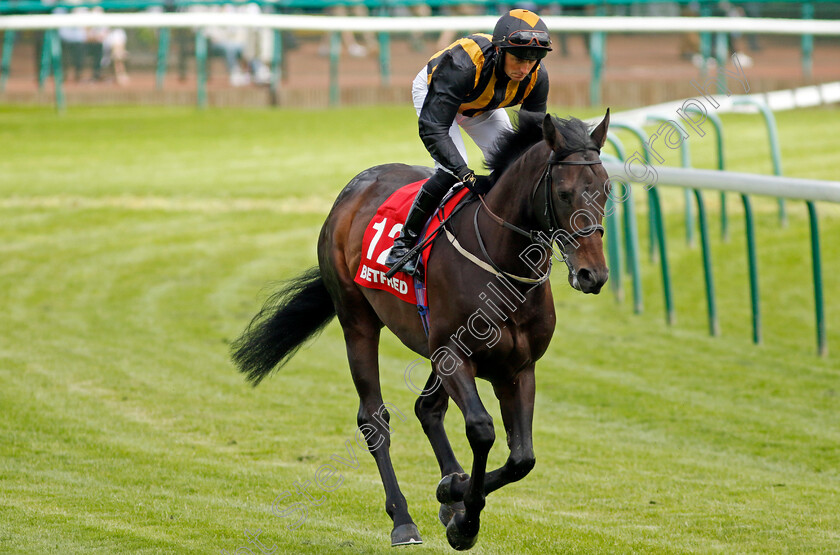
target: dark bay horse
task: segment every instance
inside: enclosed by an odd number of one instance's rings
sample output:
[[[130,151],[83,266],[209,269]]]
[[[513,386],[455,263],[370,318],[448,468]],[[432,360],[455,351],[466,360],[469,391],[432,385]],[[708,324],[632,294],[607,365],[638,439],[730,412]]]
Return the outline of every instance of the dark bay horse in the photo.
[[[386,325],[408,348],[432,361],[432,371],[414,409],[438,459],[442,479],[436,491],[448,540],[454,549],[470,549],[476,542],[486,495],[527,475],[535,464],[532,437],[536,363],[546,351],[555,329],[555,311],[548,276],[555,243],[569,271],[569,284],[583,293],[598,293],[609,277],[602,246],[602,217],[610,184],[599,157],[609,126],[609,111],[593,132],[581,120],[521,116],[516,129],[501,139],[487,162],[497,181],[483,199],[466,205],[445,226],[448,231],[434,241],[426,270],[429,316],[428,337],[413,306],[384,291],[362,288],[353,282],[361,260],[363,235],[376,210],[397,188],[431,175],[431,169],[399,164],[380,165],[360,173],[342,190],[323,226],[318,243],[318,265],[290,282],[271,299],[233,346],[233,360],[255,385],[288,360],[302,344],[337,316],[344,334],[351,372],[360,400],[357,420],[377,464],[386,494],[386,513],[393,519],[392,546],[421,542],[398,484],[389,454],[390,432],[379,381],[378,346],[381,329]],[[476,377],[490,381],[500,405],[510,455],[502,467],[488,472],[485,465],[495,438],[494,425],[477,392]],[[465,474],[450,445],[443,424],[450,397],[462,412],[473,457],[471,475]]]

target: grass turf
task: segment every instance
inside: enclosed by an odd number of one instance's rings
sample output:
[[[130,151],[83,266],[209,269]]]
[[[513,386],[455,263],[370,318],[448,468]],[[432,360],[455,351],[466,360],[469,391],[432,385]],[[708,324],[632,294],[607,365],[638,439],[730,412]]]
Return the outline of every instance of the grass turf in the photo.
[[[310,112],[125,108],[75,109],[59,119],[48,110],[0,108],[0,303],[4,308],[0,334],[0,553],[217,553],[250,546],[244,533],[260,531],[262,544],[283,553],[390,552],[383,492],[372,458],[353,445],[357,399],[347,368],[340,328],[334,323],[275,377],[253,390],[228,362],[228,347],[272,288],[271,280],[289,278],[315,263],[315,243],[321,223],[337,192],[358,170],[387,161],[427,163],[409,108],[350,109]],[[535,430],[536,468],[526,479],[489,496],[476,553],[711,552],[830,552],[840,550],[840,422],[838,398],[840,323],[840,211],[820,204],[829,338],[834,355],[822,360],[815,353],[808,228],[803,203],[789,203],[790,224],[780,229],[773,201],[756,199],[765,342],[751,345],[743,221],[735,196],[730,196],[731,241],[712,236],[722,337],[707,336],[700,255],[683,241],[682,192],[662,190],[668,210],[669,252],[675,281],[676,327],[665,325],[657,266],[643,261],[645,312],[636,316],[607,291],[594,298],[571,291],[560,271],[553,278],[559,325],[550,350],[539,364]],[[412,552],[448,551],[433,495],[438,476],[433,454],[412,413],[414,396],[403,383],[403,371],[416,357],[385,333],[380,357],[384,397],[406,416],[393,418],[392,460],[425,543]],[[836,180],[840,141],[833,132],[836,108],[777,113],[786,174]],[[338,464],[344,481],[294,529],[270,511],[273,499],[309,479],[334,456],[356,461],[355,468]],[[770,173],[766,142],[758,116],[724,116],[730,169]],[[506,456],[498,409],[487,383],[479,387],[498,428],[490,465],[499,466]],[[460,415],[453,408],[446,425],[463,464],[471,460]],[[691,140],[697,167],[714,167],[711,139]],[[715,195],[708,195],[712,229],[718,229]]]

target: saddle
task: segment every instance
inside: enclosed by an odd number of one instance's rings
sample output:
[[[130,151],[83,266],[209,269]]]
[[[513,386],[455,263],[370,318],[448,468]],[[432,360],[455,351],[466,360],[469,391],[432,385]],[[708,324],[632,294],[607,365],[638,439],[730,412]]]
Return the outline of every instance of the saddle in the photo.
[[[432,215],[419,239],[418,244],[426,243],[421,255],[421,262],[413,277],[403,272],[397,272],[391,279],[384,277],[389,269],[384,263],[395,240],[399,235],[417,192],[427,180],[426,179],[403,186],[393,193],[378,209],[366,228],[362,244],[362,257],[354,281],[360,286],[389,292],[401,300],[421,307],[425,307],[425,270],[428,266],[428,259],[433,236],[437,233],[442,222],[453,213],[454,209],[469,192],[467,188],[456,189],[445,197],[440,206]]]

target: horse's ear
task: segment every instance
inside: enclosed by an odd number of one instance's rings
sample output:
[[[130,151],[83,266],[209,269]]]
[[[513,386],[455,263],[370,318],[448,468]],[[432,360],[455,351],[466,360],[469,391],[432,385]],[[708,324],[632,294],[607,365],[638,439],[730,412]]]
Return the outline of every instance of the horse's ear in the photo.
[[[547,113],[543,121],[543,132],[544,138],[553,151],[560,151],[565,145],[562,135],[558,132],[550,114]]]
[[[607,108],[605,117],[602,121],[594,130],[591,134],[591,137],[596,144],[597,144],[599,149],[603,147],[606,141],[610,118],[610,112],[609,108]]]

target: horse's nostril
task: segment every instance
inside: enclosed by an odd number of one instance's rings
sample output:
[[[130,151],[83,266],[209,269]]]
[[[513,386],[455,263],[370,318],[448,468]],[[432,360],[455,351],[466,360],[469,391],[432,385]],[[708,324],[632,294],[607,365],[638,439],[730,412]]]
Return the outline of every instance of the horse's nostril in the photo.
[[[582,283],[591,283],[593,279],[593,275],[591,271],[585,268],[583,268],[578,271],[578,280]]]

